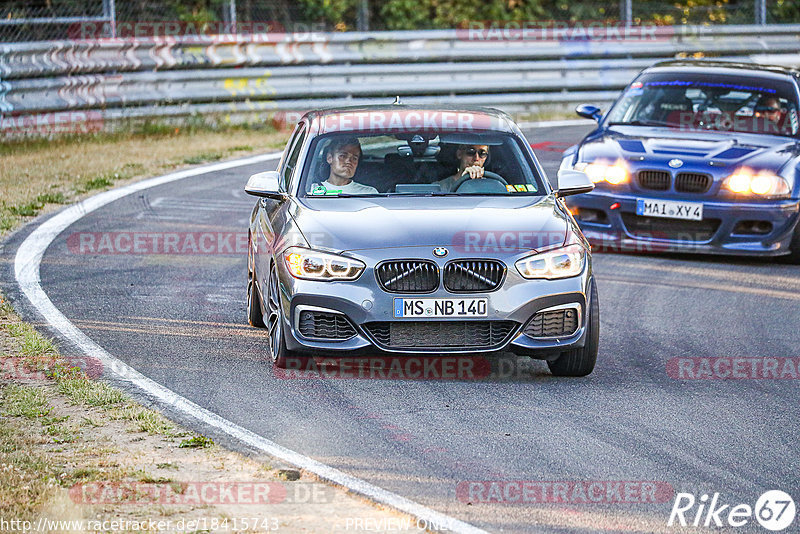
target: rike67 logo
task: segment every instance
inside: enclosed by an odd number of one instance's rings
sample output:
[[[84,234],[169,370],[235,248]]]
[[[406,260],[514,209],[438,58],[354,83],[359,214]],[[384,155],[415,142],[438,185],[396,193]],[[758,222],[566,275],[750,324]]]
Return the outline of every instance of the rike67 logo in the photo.
[[[793,524],[796,513],[795,503],[790,495],[780,490],[771,490],[762,494],[757,500],[754,507],[744,503],[733,505],[724,503],[719,493],[715,493],[710,497],[705,493],[698,499],[691,493],[677,493],[667,525],[671,526],[717,528],[743,527],[749,524],[754,519],[764,528],[771,531],[783,531]]]

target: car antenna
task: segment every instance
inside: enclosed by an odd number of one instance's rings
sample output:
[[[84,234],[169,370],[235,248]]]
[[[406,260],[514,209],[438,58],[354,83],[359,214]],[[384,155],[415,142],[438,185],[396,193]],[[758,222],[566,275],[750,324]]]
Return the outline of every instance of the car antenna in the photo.
[[[400,100],[400,96],[398,95],[397,95],[394,102],[393,101],[393,105],[402,105],[402,104]]]

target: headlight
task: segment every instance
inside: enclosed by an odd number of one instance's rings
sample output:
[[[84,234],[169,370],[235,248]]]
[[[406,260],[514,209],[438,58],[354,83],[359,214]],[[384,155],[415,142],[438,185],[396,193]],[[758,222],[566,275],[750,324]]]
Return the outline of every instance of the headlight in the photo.
[[[618,185],[627,182],[629,178],[629,173],[627,165],[623,159],[619,159],[612,163],[599,160],[590,163],[582,162],[575,164],[574,169],[585,172],[592,182],[597,183],[604,181],[612,185]]]
[[[723,181],[722,187],[733,193],[743,195],[755,195],[763,197],[788,197],[790,190],[788,182],[782,177],[770,171],[756,171],[743,166],[737,170]]]
[[[515,263],[515,267],[524,278],[531,279],[555,279],[571,277],[580,274],[583,270],[586,257],[586,249],[580,244],[571,244],[566,246],[546,251],[521,259]]]
[[[288,270],[295,278],[311,280],[323,280],[327,281],[336,280],[355,280],[365,268],[365,264],[359,260],[342,256],[312,250],[298,247],[289,247],[284,253],[284,259]]]

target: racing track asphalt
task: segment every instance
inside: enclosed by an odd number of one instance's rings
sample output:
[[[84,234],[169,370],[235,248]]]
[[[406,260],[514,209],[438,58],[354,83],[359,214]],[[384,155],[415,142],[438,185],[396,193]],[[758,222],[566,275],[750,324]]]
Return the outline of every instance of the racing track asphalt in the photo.
[[[800,267],[767,261],[709,257],[630,254],[595,254],[594,262],[601,302],[600,352],[595,373],[580,379],[552,378],[544,363],[507,355],[494,364],[495,378],[483,380],[284,379],[265,361],[265,333],[245,325],[245,256],[241,254],[183,255],[88,255],[69,250],[67,236],[87,232],[245,232],[253,200],[241,190],[249,174],[273,167],[274,162],[202,175],[148,189],[106,205],[76,222],[48,248],[41,266],[42,286],[56,307],[100,346],[142,373],[201,406],[279,444],[441,512],[493,532],[665,532],[672,498],[659,503],[541,504],[483,504],[460,501],[455,490],[462,481],[655,481],[695,495],[718,492],[724,504],[754,503],[765,490],[780,489],[800,498],[797,456],[799,431],[798,380],[677,380],[667,375],[667,361],[677,357],[800,357]],[[529,129],[526,133],[551,176],[555,174],[561,151],[588,130],[584,125]],[[12,261],[20,244],[41,219],[14,234],[1,249],[3,290],[30,321],[40,320],[15,286]],[[741,532],[756,530],[753,519]]]

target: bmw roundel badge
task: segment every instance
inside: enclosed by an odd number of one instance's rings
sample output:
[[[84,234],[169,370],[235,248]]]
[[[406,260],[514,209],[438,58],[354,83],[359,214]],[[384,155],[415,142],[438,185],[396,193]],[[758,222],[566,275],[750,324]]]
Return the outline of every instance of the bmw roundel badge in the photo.
[[[676,159],[671,159],[668,163],[668,165],[672,168],[678,168],[682,166],[683,165],[683,161],[679,159],[675,158]]]
[[[437,247],[433,249],[433,254],[437,257],[441,258],[447,256],[449,250],[443,247]]]

